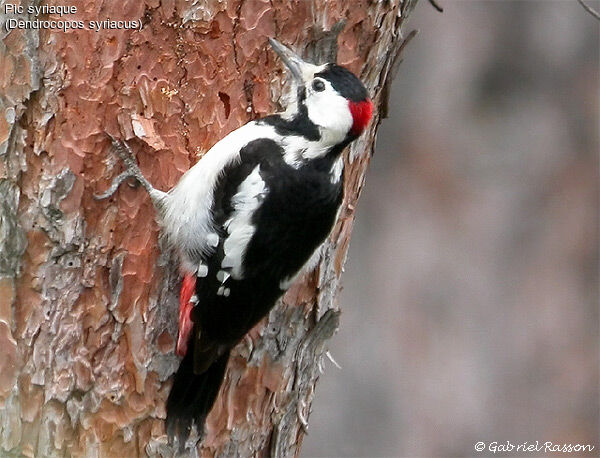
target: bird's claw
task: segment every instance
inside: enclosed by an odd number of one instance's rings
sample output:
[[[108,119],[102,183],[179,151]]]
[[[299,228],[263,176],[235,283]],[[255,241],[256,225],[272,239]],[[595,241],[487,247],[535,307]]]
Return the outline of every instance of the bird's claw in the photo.
[[[116,191],[122,182],[130,178],[135,178],[135,175],[132,175],[129,171],[125,171],[116,177],[111,184],[111,185],[105,192],[98,194],[94,194],[93,196],[95,200],[101,200],[106,199],[112,196]]]
[[[152,188],[150,184],[144,178],[138,166],[133,152],[127,143],[116,138],[107,132],[106,134],[111,140],[112,148],[117,154],[123,162],[125,166],[125,171],[118,175],[112,182],[109,188],[105,192],[98,194],[94,194],[94,199],[101,200],[111,197],[117,190],[121,183],[130,178],[134,178],[136,182],[143,185],[147,189]]]
[[[135,156],[129,145],[124,141],[118,139],[107,133],[107,135],[111,138],[112,146],[126,166],[128,171],[132,172],[133,176],[140,172],[136,160]]]

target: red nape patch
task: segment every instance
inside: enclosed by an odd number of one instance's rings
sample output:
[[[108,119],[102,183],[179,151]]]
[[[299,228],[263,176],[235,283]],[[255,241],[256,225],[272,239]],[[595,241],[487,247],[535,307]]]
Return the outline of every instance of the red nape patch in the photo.
[[[373,104],[370,98],[359,102],[349,101],[349,106],[353,119],[353,125],[351,129],[351,133],[358,136],[362,133],[368,124],[372,116],[373,112]]]
[[[187,351],[188,344],[193,326],[193,322],[191,318],[191,314],[193,307],[191,299],[195,291],[196,281],[196,276],[192,274],[190,275],[185,275],[183,279],[180,292],[179,325],[179,329],[176,348],[177,355],[184,357]]]

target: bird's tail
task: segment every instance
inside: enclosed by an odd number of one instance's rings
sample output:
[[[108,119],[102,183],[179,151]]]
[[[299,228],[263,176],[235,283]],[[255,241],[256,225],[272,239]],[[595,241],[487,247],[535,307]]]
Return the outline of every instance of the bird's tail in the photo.
[[[191,345],[180,365],[175,377],[167,402],[166,408],[167,412],[166,427],[168,436],[171,443],[176,436],[181,450],[185,447],[185,443],[190,434],[192,425],[195,424],[199,437],[203,436],[205,419],[212,408],[223,380],[230,352],[226,351],[220,356],[202,373],[194,373],[194,345]]]

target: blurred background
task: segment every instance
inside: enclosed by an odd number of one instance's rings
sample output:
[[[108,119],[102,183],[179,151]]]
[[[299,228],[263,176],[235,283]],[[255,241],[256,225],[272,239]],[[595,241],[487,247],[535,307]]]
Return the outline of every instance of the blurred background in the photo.
[[[343,370],[328,365],[320,380],[302,453],[303,457],[450,456],[478,456],[473,447],[477,441],[592,443],[598,452],[599,413],[598,220],[599,24],[575,0],[483,1],[438,0],[446,10],[441,15],[422,0],[408,24],[421,32],[408,46],[392,91],[391,117],[383,123],[359,207],[339,303],[343,311],[340,329],[332,341],[331,351]],[[600,10],[599,1],[588,0],[588,4]]]

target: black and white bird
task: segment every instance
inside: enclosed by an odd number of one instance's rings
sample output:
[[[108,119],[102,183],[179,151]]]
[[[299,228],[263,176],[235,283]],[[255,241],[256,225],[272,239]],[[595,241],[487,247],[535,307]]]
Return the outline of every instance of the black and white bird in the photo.
[[[183,359],[175,376],[167,403],[167,432],[184,443],[194,422],[201,436],[205,420],[214,403],[224,376],[230,351],[256,323],[264,317],[307,265],[318,258],[318,250],[333,229],[343,198],[343,149],[364,131],[372,116],[373,105],[364,86],[356,76],[346,69],[333,63],[312,65],[275,40],[270,39],[271,45],[284,62],[292,76],[292,96],[285,112],[250,122],[227,135],[210,149],[195,166],[185,173],[176,186],[166,193],[156,189],[142,176],[127,145],[114,139],[113,144],[128,168],[99,199],[110,196],[126,178],[134,177],[146,188],[158,212],[158,219],[169,242],[177,251],[183,278],[180,296],[179,329],[176,351]]]

